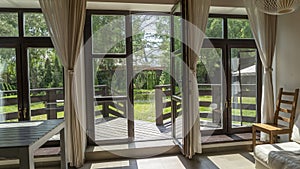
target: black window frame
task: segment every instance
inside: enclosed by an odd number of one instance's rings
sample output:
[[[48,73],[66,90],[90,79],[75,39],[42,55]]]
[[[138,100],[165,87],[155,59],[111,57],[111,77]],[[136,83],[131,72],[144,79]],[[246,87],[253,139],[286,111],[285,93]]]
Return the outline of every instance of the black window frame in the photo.
[[[262,85],[262,66],[256,44],[255,39],[229,39],[228,34],[228,19],[248,19],[248,15],[214,14],[209,14],[209,18],[219,18],[223,19],[223,38],[209,38],[204,39],[202,48],[222,48],[222,56],[223,68],[225,72],[225,80],[224,78],[226,84],[222,84],[226,87],[224,95],[226,97],[222,99],[226,102],[230,101],[231,89],[230,82],[231,84],[230,69],[231,61],[230,56],[231,58],[231,53],[230,48],[255,48],[257,51],[257,90],[256,95],[257,97],[256,102],[257,112],[256,121],[259,122],[261,121],[261,108],[260,110],[261,105]],[[230,105],[227,109],[224,104],[223,120],[223,128],[213,131],[213,135],[222,134],[229,134],[240,133],[251,132],[251,127],[247,127],[232,129],[231,125]],[[211,134],[211,131],[201,131],[204,135]]]

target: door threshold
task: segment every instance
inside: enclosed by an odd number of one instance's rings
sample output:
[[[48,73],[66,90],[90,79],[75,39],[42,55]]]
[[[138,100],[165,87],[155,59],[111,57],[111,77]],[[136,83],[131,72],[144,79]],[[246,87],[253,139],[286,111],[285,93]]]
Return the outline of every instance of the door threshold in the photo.
[[[204,136],[200,137],[202,138],[201,142],[203,143],[201,144],[209,144],[222,143],[235,142],[248,141],[252,140],[252,133],[238,133],[236,134],[222,134],[218,135]],[[257,139],[259,136],[260,135],[257,135]]]

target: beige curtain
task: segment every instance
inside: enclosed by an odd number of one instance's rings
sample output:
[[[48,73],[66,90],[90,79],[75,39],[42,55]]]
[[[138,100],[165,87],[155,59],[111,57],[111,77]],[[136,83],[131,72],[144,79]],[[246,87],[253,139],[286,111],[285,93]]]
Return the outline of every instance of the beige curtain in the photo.
[[[84,161],[84,155],[86,144],[84,103],[82,102],[84,97],[84,91],[79,89],[83,84],[80,80],[84,82],[82,74],[78,74],[79,70],[82,69],[81,64],[77,63],[79,57],[81,53],[82,47],[86,8],[86,0],[39,0],[40,4],[50,31],[51,38],[65,71],[65,94],[64,107],[67,136],[67,144],[68,161],[70,162],[70,166],[79,167],[83,165]]]
[[[189,71],[189,88],[188,108],[189,112],[185,114],[184,121],[185,126],[184,131],[186,134],[184,141],[184,153],[186,157],[191,158],[197,153],[202,153],[201,142],[200,124],[199,117],[199,96],[197,80],[196,72],[197,64],[200,54],[200,52],[205,35],[206,28],[211,0],[186,0],[186,16],[187,42],[186,42],[188,47],[187,54],[189,58],[188,66],[190,70]]]
[[[272,70],[273,72],[272,66],[276,45],[277,21],[277,16],[265,14],[258,10],[255,6],[255,0],[244,0],[245,5],[251,26],[252,31],[256,42],[259,53],[264,69],[263,82],[262,91],[261,114],[261,123],[273,123],[274,115],[273,117],[274,111],[274,99],[272,79]],[[266,141],[268,137],[267,138],[265,134],[261,134],[261,141]]]

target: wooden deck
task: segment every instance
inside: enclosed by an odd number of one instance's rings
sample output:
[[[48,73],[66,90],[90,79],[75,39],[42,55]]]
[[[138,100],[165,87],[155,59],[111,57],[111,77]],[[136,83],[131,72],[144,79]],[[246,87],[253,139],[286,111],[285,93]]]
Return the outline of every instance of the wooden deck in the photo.
[[[127,137],[127,119],[123,118],[109,118],[111,119],[106,118],[105,121],[103,118],[102,120],[97,122],[95,126],[95,130],[96,140],[98,141],[107,140],[122,139],[126,139]],[[135,141],[153,140],[166,139],[170,139],[171,137],[171,123],[164,126],[156,126],[155,123],[137,120],[135,120]]]
[[[126,139],[127,137],[127,119],[123,118],[107,118],[103,119],[98,119],[96,122],[95,127],[95,131],[96,141],[112,140],[117,139]],[[142,141],[157,140],[168,139],[172,138],[171,135],[172,133],[171,122],[167,122],[162,126],[156,126],[155,122],[150,122],[138,120],[135,120],[135,141]],[[201,121],[201,129],[206,130],[219,128],[221,126],[211,124],[204,121]],[[182,126],[181,118],[178,118],[176,125],[176,134],[178,137],[181,136]]]

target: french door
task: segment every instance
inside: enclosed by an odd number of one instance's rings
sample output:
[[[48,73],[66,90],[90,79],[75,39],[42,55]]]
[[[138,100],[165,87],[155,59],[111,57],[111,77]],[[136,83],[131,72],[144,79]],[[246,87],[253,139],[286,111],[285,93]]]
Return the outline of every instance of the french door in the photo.
[[[134,111],[133,106],[134,102],[133,95],[133,69],[132,42],[132,32],[131,17],[128,12],[100,11],[88,11],[87,14],[85,37],[85,51],[86,79],[87,111],[87,119],[88,137],[91,144],[111,144],[132,142],[134,139]]]
[[[7,9],[0,12],[1,20],[4,24],[0,32],[0,107],[0,121],[3,122],[29,121],[62,118],[64,117],[63,81],[63,68],[53,47],[45,20],[40,10]]]
[[[239,37],[234,37],[235,34],[228,34],[232,27],[228,27],[229,29],[220,28],[224,34],[217,38],[204,40],[197,68],[197,77],[199,93],[199,104],[201,131],[202,135],[225,134],[231,134],[245,132],[250,132],[252,123],[259,122],[260,116],[261,80],[261,65],[255,43],[253,38],[243,39]],[[171,34],[171,55],[172,97],[172,115],[173,137],[180,145],[184,137],[183,126],[183,103],[182,98],[186,90],[186,82],[184,74],[184,63],[185,59],[184,52],[184,27],[182,23],[182,5],[179,3],[174,6],[172,11]],[[245,16],[233,18],[237,16],[227,16],[217,20],[225,27],[237,20],[241,22],[247,21]]]
[[[227,102],[225,102],[228,117],[227,120],[229,122],[227,126],[227,133],[231,134],[241,132],[250,132],[252,124],[258,122],[260,118],[260,109],[261,87],[261,65],[256,47],[252,47],[239,45],[230,45],[228,48],[228,53],[229,53],[227,61],[228,61],[230,66],[227,69]]]
[[[19,54],[20,50],[16,45],[12,44],[10,45],[6,44],[0,46],[0,59],[1,71],[0,69],[1,83],[0,110],[1,114],[0,115],[0,122],[24,120],[24,116],[22,110],[23,108],[22,89],[19,82],[22,77],[19,73],[21,69],[20,68],[21,64]],[[6,97],[10,96],[10,98]]]
[[[204,45],[201,51],[198,69],[202,69],[208,72],[201,74],[198,71],[198,79],[203,78],[204,83],[199,83],[199,103],[201,131],[202,135],[225,134],[231,134],[245,132],[250,132],[252,123],[258,122],[260,118],[261,79],[261,65],[256,47],[250,45],[234,44],[228,45],[216,44],[213,46],[204,44]]]
[[[184,37],[183,30],[184,28],[182,16],[182,3],[178,2],[172,9],[171,24],[171,57],[170,55],[171,65],[171,111],[172,133],[172,137],[176,143],[183,150],[183,144],[184,134],[183,127],[184,129],[183,115],[184,111],[183,110],[183,95],[186,90],[184,88],[186,82],[185,81],[186,77],[183,76],[186,67],[184,63],[184,46],[182,42]]]

